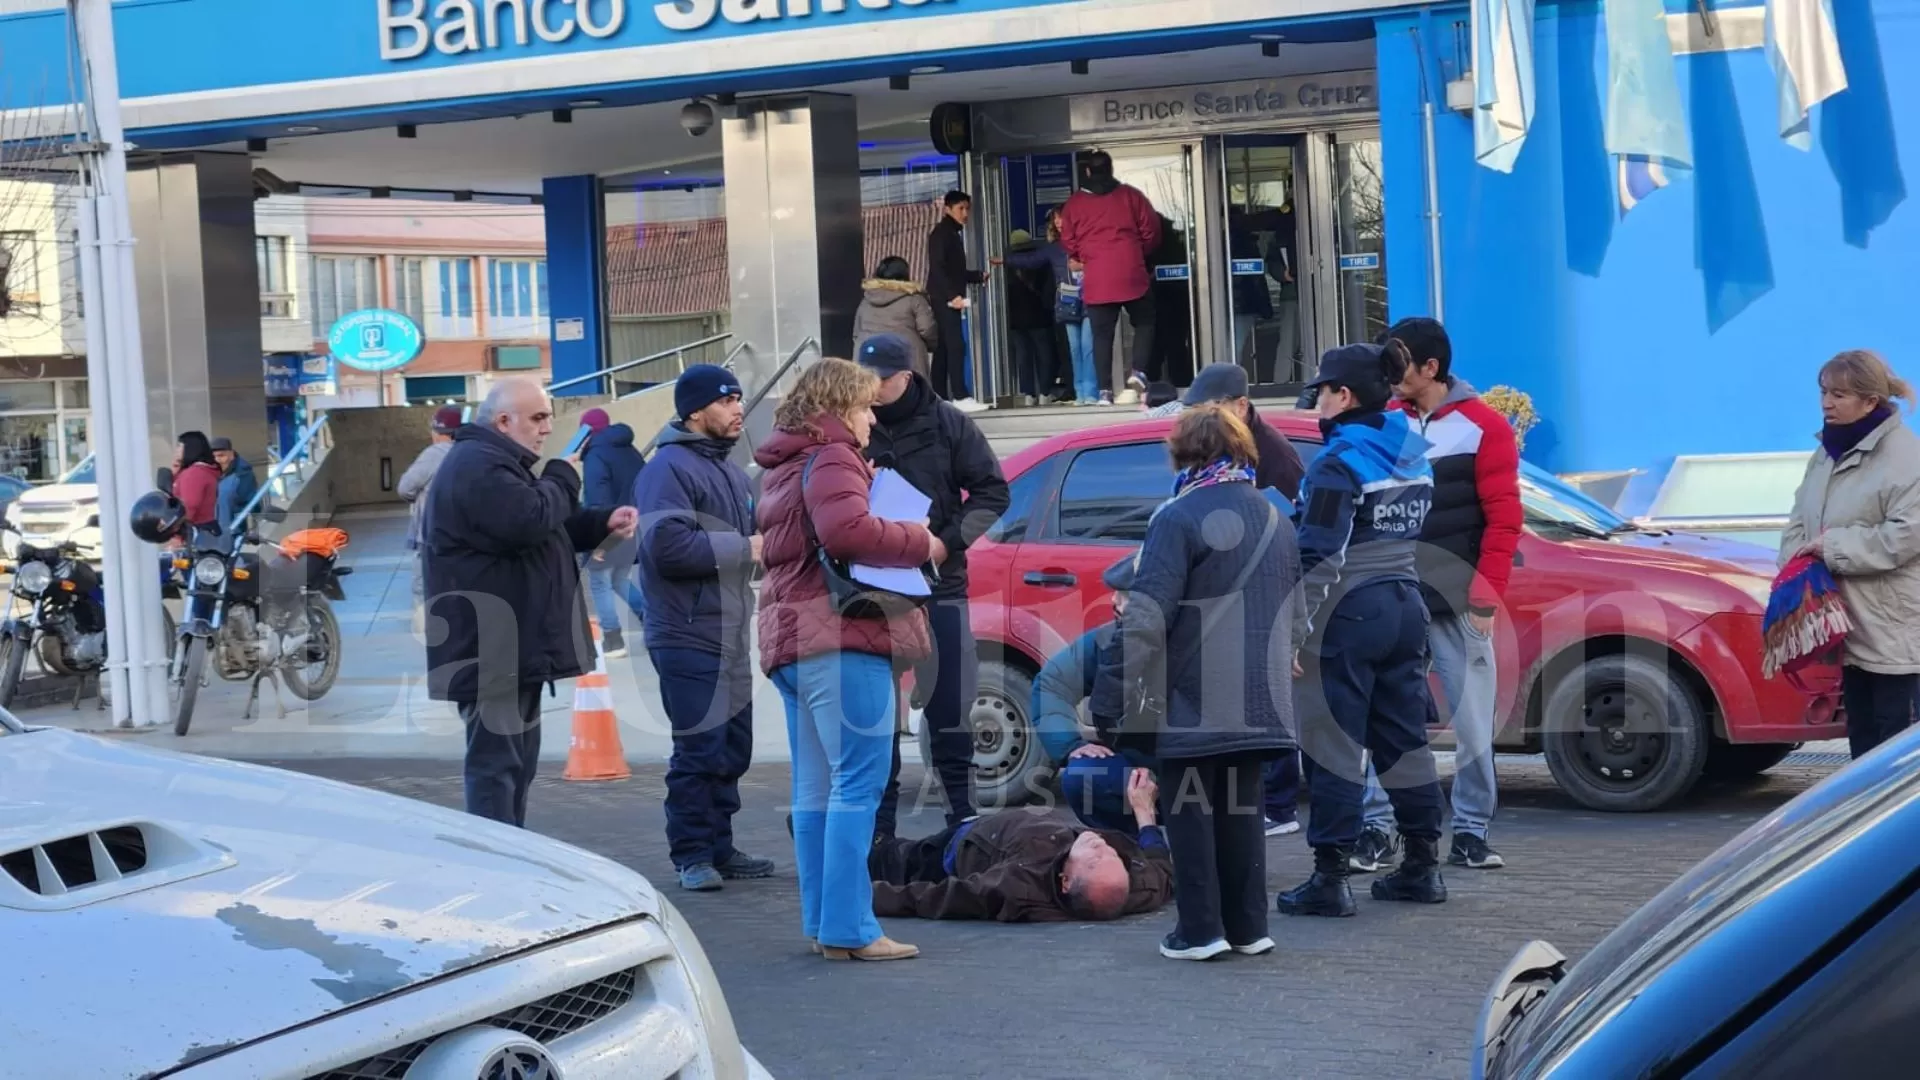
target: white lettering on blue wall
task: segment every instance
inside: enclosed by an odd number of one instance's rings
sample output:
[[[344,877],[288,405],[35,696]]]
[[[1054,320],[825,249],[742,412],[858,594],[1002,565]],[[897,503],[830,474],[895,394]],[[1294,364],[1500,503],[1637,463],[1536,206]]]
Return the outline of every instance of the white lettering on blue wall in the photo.
[[[615,37],[627,26],[628,0],[437,0],[378,0],[381,59],[392,61],[415,59],[432,52],[448,56],[528,47],[531,35],[548,44],[563,44],[581,35],[602,40]],[[847,13],[850,0],[660,0],[651,7],[657,22],[669,31],[699,31],[718,20],[737,25],[801,19]],[[877,12],[955,0],[853,0],[859,9]]]

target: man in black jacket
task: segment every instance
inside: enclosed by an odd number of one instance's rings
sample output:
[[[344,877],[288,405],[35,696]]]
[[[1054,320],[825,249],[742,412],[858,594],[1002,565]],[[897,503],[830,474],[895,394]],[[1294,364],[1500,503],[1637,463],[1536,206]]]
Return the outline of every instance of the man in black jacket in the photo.
[[[580,508],[580,476],[567,460],[550,460],[538,476],[531,470],[552,427],[552,405],[542,387],[528,379],[508,379],[494,385],[471,423],[460,427],[428,493],[423,545],[427,595],[429,691],[432,699],[456,702],[466,728],[465,803],[469,813],[524,827],[528,792],[537,767],[540,739],[540,694],[543,686],[584,673],[583,649],[592,649],[584,608],[576,602],[579,588],[578,552],[592,551],[610,535],[631,537],[638,517],[632,508]]]
[[[932,388],[939,397],[956,402],[963,411],[976,411],[985,407],[974,400],[966,386],[967,353],[964,336],[963,313],[967,306],[967,289],[985,282],[985,273],[968,268],[963,233],[971,211],[971,198],[964,191],[949,191],[943,199],[944,213],[930,232],[927,241],[928,265],[926,291],[938,322],[939,337],[931,361]]]
[[[932,500],[928,526],[946,545],[949,556],[941,566],[928,610],[935,653],[916,679],[915,697],[924,703],[934,765],[947,796],[949,826],[973,815],[971,706],[975,696],[978,657],[969,621],[966,549],[1010,506],[1008,487],[996,457],[978,427],[952,404],[941,401],[910,368],[910,352],[904,340],[882,333],[866,340],[857,352],[859,362],[882,377],[867,456],[878,467],[891,468]],[[897,816],[899,757],[896,746],[892,779],[878,814],[876,833],[891,836]]]

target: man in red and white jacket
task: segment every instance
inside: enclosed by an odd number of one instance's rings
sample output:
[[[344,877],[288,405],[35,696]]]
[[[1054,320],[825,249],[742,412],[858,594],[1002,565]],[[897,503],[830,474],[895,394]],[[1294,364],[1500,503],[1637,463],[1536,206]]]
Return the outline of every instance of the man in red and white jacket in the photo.
[[[1502,606],[1523,524],[1517,440],[1509,421],[1484,403],[1471,386],[1451,373],[1451,345],[1443,326],[1431,318],[1409,318],[1395,325],[1387,334],[1404,342],[1415,360],[1396,390],[1398,405],[1430,446],[1427,455],[1434,474],[1433,503],[1421,533],[1417,564],[1431,620],[1429,645],[1455,735],[1457,768],[1452,790],[1452,865],[1487,870],[1505,865],[1501,855],[1487,844],[1487,833],[1497,805],[1493,747],[1497,685],[1492,630]],[[1371,872],[1394,852],[1393,815],[1386,794],[1369,770],[1365,829],[1352,857],[1354,868]]]

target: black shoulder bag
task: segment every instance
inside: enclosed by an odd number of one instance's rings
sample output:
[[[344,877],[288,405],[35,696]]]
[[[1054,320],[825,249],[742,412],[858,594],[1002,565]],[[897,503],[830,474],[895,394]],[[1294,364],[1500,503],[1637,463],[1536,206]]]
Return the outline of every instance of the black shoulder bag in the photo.
[[[1166,702],[1146,674],[1135,678],[1132,710],[1123,723],[1132,734],[1151,734],[1160,731],[1166,716]],[[1218,599],[1223,601],[1242,592],[1270,546],[1277,530],[1280,515],[1274,504],[1262,498],[1269,512],[1266,527],[1249,560],[1241,569],[1227,591]],[[1218,602],[1204,615],[1199,631],[1202,647],[1227,606],[1224,602]]]
[[[819,452],[815,451],[807,460],[801,482],[801,512],[808,540],[813,547],[824,578],[828,598],[836,614],[843,618],[856,619],[892,618],[910,613],[926,605],[930,600],[930,586],[928,595],[912,596],[864,584],[854,579],[847,562],[832,558],[820,540],[804,500],[804,493]]]

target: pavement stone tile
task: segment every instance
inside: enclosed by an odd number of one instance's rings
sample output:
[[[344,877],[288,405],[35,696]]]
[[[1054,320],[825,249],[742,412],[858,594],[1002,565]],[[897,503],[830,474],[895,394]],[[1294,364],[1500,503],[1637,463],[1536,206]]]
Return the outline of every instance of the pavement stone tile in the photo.
[[[713,959],[746,1044],[780,1077],[1458,1077],[1466,1072],[1472,1027],[1491,979],[1522,943],[1544,937],[1576,959],[1672,879],[1760,817],[1831,772],[1830,768],[1782,768],[1746,784],[1702,790],[1669,811],[1644,815],[1598,815],[1569,802],[1538,764],[1502,764],[1502,810],[1492,837],[1510,864],[1497,872],[1447,868],[1450,903],[1434,907],[1376,904],[1359,877],[1360,916],[1349,920],[1271,918],[1274,953],[1197,964],[1163,961],[1154,948],[1173,921],[1171,910],[1107,924],[1006,925],[889,920],[888,934],[923,948],[921,959],[882,965],[830,964],[809,953],[799,930],[796,882],[783,821],[790,777],[784,764],[757,765],[745,780],[736,832],[744,849],[779,860],[776,877],[695,895],[674,888],[662,829],[663,769],[645,766],[621,783],[569,784],[550,769],[531,794],[530,827],[615,859],[649,876],[685,914]],[[300,758],[275,763],[445,805],[460,805],[458,766],[432,761]],[[1292,886],[1310,871],[1310,853],[1298,835],[1269,841],[1268,890]],[[902,821],[903,835],[936,831],[939,813],[923,807]],[[913,791],[922,779],[910,764],[903,778]]]

